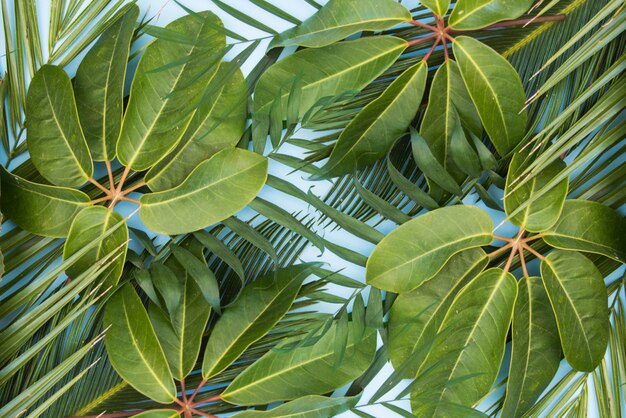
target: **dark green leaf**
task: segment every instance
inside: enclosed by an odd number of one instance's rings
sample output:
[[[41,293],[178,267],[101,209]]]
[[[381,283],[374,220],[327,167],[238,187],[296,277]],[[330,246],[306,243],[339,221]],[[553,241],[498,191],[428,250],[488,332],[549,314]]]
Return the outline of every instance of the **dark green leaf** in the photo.
[[[449,20],[449,25],[453,28],[459,30],[465,30],[482,28],[499,21],[515,19],[525,13],[533,5],[533,0],[458,0],[456,3]]]
[[[322,396],[311,395],[302,397],[267,411],[244,411],[234,415],[233,417],[240,418],[325,418],[336,416],[354,407],[358,401],[359,396],[334,398]]]

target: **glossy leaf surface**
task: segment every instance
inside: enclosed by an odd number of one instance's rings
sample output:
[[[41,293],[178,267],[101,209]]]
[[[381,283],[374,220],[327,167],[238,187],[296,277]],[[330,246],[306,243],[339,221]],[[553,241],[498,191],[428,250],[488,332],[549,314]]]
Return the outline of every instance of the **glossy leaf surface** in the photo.
[[[449,0],[421,0],[420,3],[425,6],[429,8],[435,14],[438,16],[443,17],[446,13],[450,5],[451,1]]]
[[[478,29],[500,21],[514,19],[525,13],[533,5],[533,0],[458,0],[452,12],[449,20],[449,24],[452,28],[460,30]]]
[[[241,418],[326,418],[336,416],[354,407],[358,401],[359,397],[331,397],[311,395],[302,397],[267,411],[244,411],[234,415],[234,417]]]

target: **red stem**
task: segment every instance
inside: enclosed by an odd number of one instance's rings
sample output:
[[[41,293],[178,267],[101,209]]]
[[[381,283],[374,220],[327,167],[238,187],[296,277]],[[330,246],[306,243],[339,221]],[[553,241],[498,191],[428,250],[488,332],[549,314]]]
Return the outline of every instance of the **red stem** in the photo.
[[[433,45],[427,53],[422,60],[422,61],[426,62],[429,58],[430,56],[438,45],[440,41],[440,40],[439,36],[435,41]]]
[[[189,399],[188,402],[191,403],[202,387],[203,387],[205,383],[206,385],[207,379],[202,379],[202,380],[198,386]],[[194,404],[193,406],[195,406]]]
[[[408,42],[408,46],[412,46],[427,40],[435,38],[439,36],[437,33],[434,33],[427,36],[419,38],[413,40]]]
[[[216,395],[211,397],[191,404],[192,408],[193,407],[204,404],[220,401],[222,399],[221,396],[222,395]]]
[[[410,22],[412,25],[420,27],[435,32],[437,31],[437,28],[433,26],[429,25],[428,25],[414,20]]]
[[[187,401],[186,389],[185,384],[185,380],[183,377],[180,382],[181,387],[182,399],[185,404]]]

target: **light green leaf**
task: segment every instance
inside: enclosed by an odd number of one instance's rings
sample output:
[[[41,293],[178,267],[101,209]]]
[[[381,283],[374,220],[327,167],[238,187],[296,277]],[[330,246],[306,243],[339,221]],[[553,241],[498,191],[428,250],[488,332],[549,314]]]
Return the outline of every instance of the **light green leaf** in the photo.
[[[330,397],[311,395],[294,400],[267,411],[244,411],[234,415],[233,418],[324,418],[333,417],[338,415],[355,407],[359,399],[359,396],[334,398]]]
[[[79,65],[74,82],[76,101],[79,117],[88,146],[94,161],[114,160],[116,144],[119,137],[122,121],[124,102],[124,86],[128,57],[135,24],[140,11],[136,5],[132,5],[127,12],[118,18],[116,22],[103,32],[99,39],[89,51]]]
[[[284,87],[292,85],[295,77],[300,77],[300,104],[297,116],[301,117],[322,98],[336,95],[350,91],[359,91],[377,77],[393,63],[408,46],[405,40],[389,36],[380,36],[342,42],[317,49],[308,49],[296,52],[273,65],[260,77],[254,93],[253,136],[256,152],[263,151],[270,125],[269,121],[275,101],[280,101],[281,109],[271,116],[286,119],[289,91]]]
[[[30,84],[26,101],[27,135],[27,144],[31,159],[37,169],[45,179],[58,186],[77,187],[85,183],[91,176],[93,172],[93,165],[87,144],[83,135],[80,124],[70,78],[61,67],[50,65],[44,65],[37,71]]]
[[[420,216],[402,225],[393,231],[379,243],[367,261],[366,278],[367,283],[384,290],[400,293],[410,291],[435,275],[454,254],[463,250],[488,244],[493,240],[492,233],[493,223],[488,214],[481,209],[469,206],[452,206],[435,210]]]
[[[169,409],[162,409],[158,410],[149,410],[133,416],[139,418],[176,418],[180,416],[179,412],[175,410]]]
[[[329,0],[321,9],[308,19],[295,27],[288,30],[275,37],[270,44],[269,48],[300,45],[301,46],[318,48],[334,43],[360,31],[379,31],[412,20],[409,10],[394,0]]]
[[[548,255],[541,263],[541,272],[545,287],[555,314],[564,355],[568,362],[577,370],[590,372],[599,364],[605,354],[609,333],[608,298],[602,275],[593,262],[580,253],[570,251],[556,250]]]
[[[109,299],[106,306],[103,321],[104,327],[109,327],[105,335],[105,343],[109,359],[113,367],[123,379],[138,391],[159,403],[172,403],[176,396],[176,390],[169,367],[162,349],[155,334],[144,307],[140,299],[130,284],[126,284]]]
[[[521,81],[517,73],[510,63],[495,51],[481,42],[466,36],[458,36],[453,44],[454,53],[457,60],[462,77],[486,131],[499,154],[503,156],[512,150],[521,140],[525,134],[527,117],[527,111],[523,110],[526,97]]]
[[[200,99],[205,89],[217,70],[225,44],[225,37],[220,19],[211,12],[203,12],[195,15],[188,15],[174,21],[166,26],[166,30],[185,38],[187,42],[164,38],[158,39],[148,46],[142,56],[134,77],[117,147],[118,158],[122,164],[136,171],[146,170],[171,151],[178,142],[189,124]]]
[[[581,200],[565,200],[559,221],[544,233],[544,240],[553,247],[594,253],[606,256],[622,263],[626,263],[626,221],[622,215],[608,207],[596,202]]]
[[[211,81],[199,106],[181,140],[173,151],[169,153],[147,173],[145,181],[152,191],[160,191],[172,188],[180,184],[198,164],[225,148],[234,147],[240,139],[244,131],[246,116],[247,92],[243,76],[240,69],[233,64],[225,62],[221,64],[215,76]]]
[[[496,379],[504,353],[507,335],[517,293],[517,284],[513,275],[495,267],[484,272],[474,279],[457,294],[444,319],[434,343],[419,372],[412,390],[411,401],[413,413],[420,417],[440,416],[441,409],[445,410],[448,403],[471,407],[487,393]]]
[[[533,0],[458,0],[452,12],[449,20],[449,24],[453,29],[462,30],[466,30],[482,28],[499,21],[515,19],[525,13],[533,5]]]
[[[540,190],[562,171],[566,168],[566,164],[559,159],[543,170],[533,176],[532,180],[525,183],[517,189],[514,182],[518,177],[519,173],[525,168],[524,157],[518,152],[513,157],[509,166],[505,190],[504,206],[508,216],[523,204],[528,204],[525,208],[509,219],[512,223],[532,232],[542,232],[554,225],[559,218],[568,191],[569,177],[565,178],[549,191],[538,198],[534,194]]]
[[[155,305],[150,305],[149,312],[151,321],[157,337],[161,344],[166,358],[173,375],[179,381],[190,373],[194,367],[199,354],[202,337],[210,315],[211,309],[194,280],[188,277],[185,281],[181,300],[173,314],[171,321],[168,315]]]
[[[74,217],[82,210],[89,205],[90,198],[83,192],[73,189],[33,183],[10,173],[0,166],[0,175],[2,182],[1,206],[4,215],[25,230],[37,235],[59,238],[67,236]]]
[[[179,234],[202,229],[231,216],[251,202],[264,184],[267,177],[267,159],[257,154],[245,150],[232,148],[223,150],[197,166],[181,185],[173,189],[161,192],[146,194],[141,197],[140,216],[143,222],[152,230],[166,234]]]
[[[250,366],[233,381],[223,393],[222,397],[226,402],[238,405],[257,405],[292,399],[313,394],[322,394],[332,391],[357,378],[369,367],[374,357],[376,346],[376,332],[372,329],[366,329],[365,333],[357,332],[353,324],[349,323],[349,335],[343,362],[336,364],[335,342],[339,326],[335,323],[315,344],[287,350],[272,350]]]
[[[399,295],[391,308],[388,327],[388,350],[390,359],[395,369],[405,377],[410,378],[415,377],[420,366],[424,360],[442,322],[456,294],[485,268],[489,260],[482,249],[474,248],[453,255],[440,271],[432,278],[410,292]]]
[[[414,159],[418,167],[428,179],[431,194],[435,191],[438,186],[450,193],[457,195],[462,195],[462,190],[453,176],[449,173],[447,168],[441,163],[433,153],[425,139],[411,126],[411,146]]]
[[[449,8],[451,1],[449,0],[420,0],[420,3],[424,6],[430,9],[435,15],[442,17],[445,15]]]
[[[520,417],[532,407],[543,391],[550,383],[557,371],[561,360],[561,352],[557,326],[551,305],[541,279],[537,276],[520,279],[519,286],[519,291],[514,310],[512,326],[512,351],[506,396],[502,411],[502,416],[514,418]]]
[[[205,299],[214,310],[221,315],[221,307],[219,289],[219,285],[214,274],[208,267],[204,258],[200,259],[189,251],[181,247],[176,247],[173,251],[175,258],[189,275],[197,284]]]
[[[118,226],[112,234],[101,240],[99,244],[79,259],[66,270],[67,275],[73,279],[107,256],[117,249],[123,254],[114,260],[105,273],[100,277],[99,282],[105,283],[105,287],[116,285],[122,273],[126,257],[128,230],[125,219],[119,214],[102,206],[92,206],[80,211],[73,221],[66,241],[64,245],[63,258],[65,260],[98,238],[107,231]]]
[[[312,265],[303,264],[282,269],[276,272],[272,272],[246,286],[237,300],[225,310],[222,316],[213,329],[205,350],[202,370],[203,378],[209,378],[215,376],[231,364],[253,343],[268,333],[281,318],[287,313],[296,297],[304,279],[308,277],[311,272]]]
[[[333,177],[350,173],[385,156],[389,149],[400,136],[406,132],[420,105],[425,86],[428,68],[425,62],[421,62],[408,69],[401,75],[376,99],[363,108],[343,131],[333,149],[328,161],[322,169],[328,175]]]

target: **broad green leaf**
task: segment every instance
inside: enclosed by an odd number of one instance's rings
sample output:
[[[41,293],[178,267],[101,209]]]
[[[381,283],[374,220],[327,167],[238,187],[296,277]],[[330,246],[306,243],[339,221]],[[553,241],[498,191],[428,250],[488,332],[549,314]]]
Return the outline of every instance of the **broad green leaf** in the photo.
[[[414,159],[418,167],[428,179],[431,195],[440,187],[447,192],[461,196],[462,190],[453,176],[449,173],[447,168],[442,164],[432,152],[428,143],[413,127],[410,128],[411,136],[411,146]]]
[[[385,156],[389,149],[400,136],[406,132],[420,105],[425,86],[428,69],[425,62],[421,62],[408,69],[401,75],[376,99],[363,108],[343,131],[333,149],[328,161],[322,169],[328,175],[333,177],[350,173]]]
[[[458,0],[452,12],[449,20],[449,24],[453,29],[460,30],[466,30],[482,28],[499,21],[515,19],[525,13],[533,5],[533,0]]]
[[[300,24],[282,33],[273,39],[269,47],[301,46],[317,48],[325,46],[346,38],[355,33],[362,31],[379,31],[412,20],[409,10],[394,0],[330,0],[315,14]]]
[[[105,284],[105,288],[117,284],[123,270],[125,261],[128,237],[128,229],[125,219],[118,213],[101,206],[92,206],[80,211],[73,221],[71,225],[67,239],[64,245],[63,258],[65,260],[83,248],[91,242],[96,240],[107,231],[122,223],[113,233],[105,238],[95,247],[78,260],[66,270],[67,276],[74,278],[92,266],[117,249],[121,251],[122,255],[116,258],[99,280]]]
[[[202,337],[210,315],[211,308],[204,298],[202,293],[193,279],[189,277],[185,280],[181,299],[171,321],[168,315],[155,305],[150,305],[149,312],[151,321],[158,339],[163,349],[166,358],[173,375],[179,381],[190,373],[194,367],[199,354]]]
[[[518,296],[515,305],[512,324],[512,351],[506,396],[502,411],[502,416],[514,418],[520,417],[532,407],[543,391],[550,383],[557,371],[561,360],[561,352],[558,331],[553,311],[541,278],[537,277],[530,277],[520,279]]]
[[[162,409],[158,410],[149,410],[132,416],[139,418],[176,418],[180,416],[179,412],[175,410],[171,409]]]
[[[244,131],[246,116],[247,94],[245,83],[241,70],[233,64],[225,62],[221,64],[215,76],[208,86],[207,91],[182,138],[174,150],[157,163],[147,174],[145,180],[152,191],[160,191],[172,188],[180,184],[198,164],[225,148],[234,147],[240,139]]]
[[[93,172],[93,163],[81,128],[71,83],[69,76],[59,67],[51,65],[44,65],[37,71],[30,84],[26,101],[27,135],[27,141],[28,149],[32,162],[44,178],[57,186],[78,187],[85,183],[91,176]]]
[[[159,403],[172,403],[177,393],[169,366],[144,307],[140,299],[130,284],[126,284],[107,301],[103,321],[104,326],[109,327],[105,335],[105,343],[109,359],[113,367],[124,380],[138,391]]]
[[[74,82],[76,101],[81,124],[92,157],[95,161],[114,160],[116,144],[119,137],[123,115],[124,99],[124,84],[129,53],[135,25],[140,10],[136,5],[132,5],[127,12],[118,18],[116,22],[100,35],[99,39],[89,51],[79,65]]]
[[[183,297],[184,289],[184,284],[183,282],[184,274],[177,274],[166,265],[159,263],[152,263],[149,269],[150,282],[153,289],[158,293],[150,292],[155,294],[159,305],[164,311],[168,313],[169,317],[173,318],[179,309]],[[136,274],[136,277],[142,277]]]
[[[117,154],[120,162],[136,171],[146,170],[171,151],[183,135],[208,84],[217,70],[225,44],[225,37],[220,19],[211,12],[203,12],[195,15],[188,15],[174,21],[166,26],[167,30],[178,35],[188,41],[162,38],[158,39],[148,46],[142,56],[135,73],[130,92],[130,97],[122,125],[120,137],[117,144]]]
[[[253,343],[267,334],[282,317],[287,313],[298,293],[303,281],[310,274],[312,265],[303,264],[282,269],[277,272],[272,272],[246,286],[237,300],[225,310],[222,316],[213,329],[205,350],[202,370],[203,378],[209,378],[215,376],[231,364]]]
[[[343,397],[335,398],[323,396],[309,395],[289,402],[267,411],[244,411],[234,415],[233,417],[241,418],[323,418],[334,417],[355,407],[359,399],[359,396],[351,397]]]
[[[449,8],[451,1],[449,0],[420,0],[420,3],[430,9],[435,15],[442,17],[445,15]]]
[[[565,178],[549,191],[538,198],[534,195],[562,171],[566,168],[566,164],[559,159],[543,170],[533,176],[532,180],[525,183],[517,189],[514,182],[519,174],[525,167],[523,154],[517,153],[513,157],[509,166],[505,190],[504,206],[508,216],[523,204],[528,204],[525,208],[509,219],[512,223],[531,232],[542,232],[554,225],[559,218],[568,191],[569,177]]]
[[[233,148],[223,150],[196,167],[182,184],[175,188],[161,192],[145,194],[140,198],[140,216],[145,225],[157,232],[171,235],[195,231],[209,226],[231,216],[252,201],[264,184],[267,176],[267,159],[257,154],[245,150]]]
[[[440,271],[432,278],[410,292],[399,295],[391,308],[388,327],[388,350],[390,359],[395,369],[407,378],[415,377],[420,366],[424,360],[442,322],[456,294],[485,268],[489,260],[482,249],[474,248],[453,255]]]
[[[444,319],[434,343],[419,372],[412,390],[411,401],[413,413],[420,417],[440,416],[442,407],[445,411],[447,403],[471,407],[487,393],[496,379],[504,353],[509,326],[517,293],[517,284],[513,275],[497,268],[492,268],[482,273],[468,284],[457,294]]]
[[[564,355],[568,362],[577,370],[590,372],[599,364],[605,354],[609,333],[608,298],[602,275],[593,262],[580,253],[569,251],[557,250],[550,253],[541,263],[541,272],[545,287],[555,315]]]
[[[626,263],[626,221],[622,215],[608,207],[596,202],[581,200],[565,200],[559,221],[544,233],[544,240],[553,247],[564,249],[575,250],[600,254],[606,256],[622,263]]]
[[[354,324],[349,324],[348,339],[343,360],[340,364],[336,364],[335,341],[338,337],[339,327],[336,322],[315,344],[285,350],[271,350],[235,378],[222,394],[222,399],[229,403],[237,405],[257,405],[292,399],[307,395],[328,393],[359,377],[370,365],[374,357],[376,346],[376,331],[368,328],[364,334],[356,331]]]
[[[481,209],[469,206],[452,206],[432,211],[403,224],[385,237],[376,247],[367,262],[366,275],[367,283],[381,289],[398,293],[410,291],[436,274],[453,255],[463,250],[489,244],[492,240],[492,221],[488,214]]]
[[[453,50],[459,66],[460,72],[485,129],[499,154],[503,156],[516,147],[525,134],[527,117],[527,111],[523,110],[526,97],[520,78],[515,70],[508,61],[491,48],[472,38],[465,36],[458,36],[453,44]]]
[[[270,116],[285,120],[290,89],[285,88],[292,85],[295,77],[300,77],[300,105],[297,113],[300,118],[322,98],[333,96],[350,91],[359,91],[386,70],[400,55],[408,45],[405,40],[389,36],[381,36],[341,42],[318,49],[308,49],[296,52],[273,65],[260,77],[254,93],[253,136],[256,152],[262,152],[270,124]],[[281,103],[280,109],[272,115],[272,108],[275,102]]]
[[[194,279],[205,299],[214,310],[221,315],[221,307],[219,289],[219,285],[214,273],[208,267],[204,257],[198,257],[194,255],[189,251],[181,247],[175,247],[173,253],[175,259],[192,279]]]
[[[90,198],[83,192],[73,189],[34,183],[7,172],[4,168],[0,168],[0,175],[2,182],[1,206],[4,215],[25,230],[37,235],[59,238],[67,236],[74,217],[82,210],[89,205]]]

